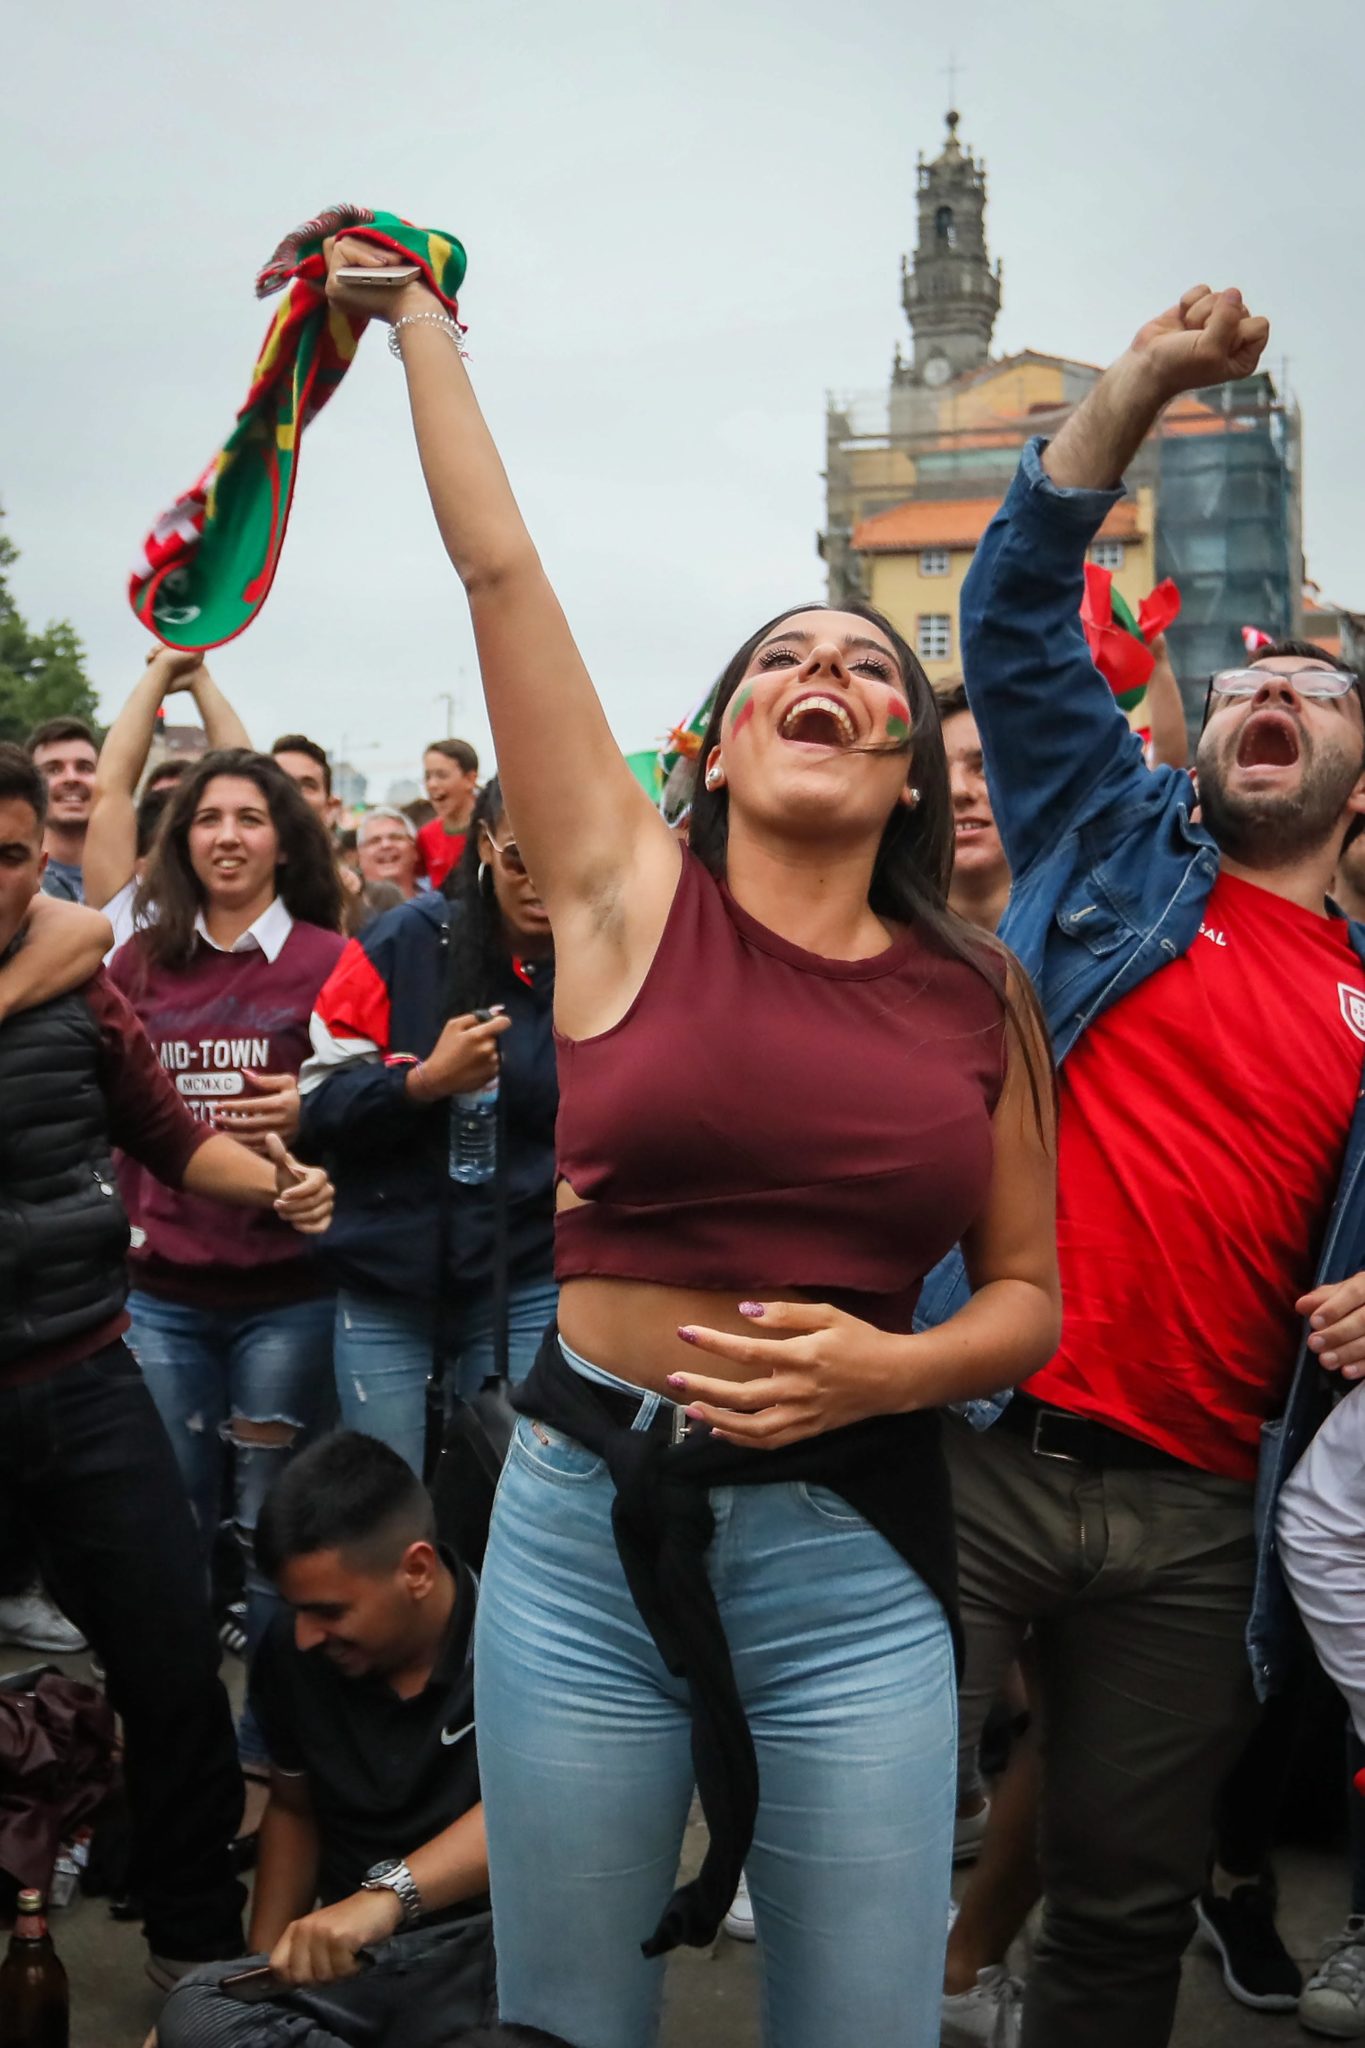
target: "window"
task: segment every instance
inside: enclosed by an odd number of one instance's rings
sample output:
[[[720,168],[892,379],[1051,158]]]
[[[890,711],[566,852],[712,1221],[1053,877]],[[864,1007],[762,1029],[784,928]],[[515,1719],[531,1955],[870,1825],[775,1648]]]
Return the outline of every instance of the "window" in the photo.
[[[955,225],[951,207],[945,205],[938,208],[935,215],[935,237],[937,245],[941,248],[952,248],[956,246],[957,238]]]
[[[1094,543],[1090,552],[1090,559],[1096,566],[1113,571],[1123,569],[1125,550],[1123,542],[1111,540],[1102,540]]]
[[[921,660],[946,660],[951,658],[951,619],[949,614],[920,614],[917,620],[917,634],[916,651]]]
[[[928,548],[921,551],[919,557],[919,573],[924,576],[947,576],[950,571],[950,558],[948,549]]]

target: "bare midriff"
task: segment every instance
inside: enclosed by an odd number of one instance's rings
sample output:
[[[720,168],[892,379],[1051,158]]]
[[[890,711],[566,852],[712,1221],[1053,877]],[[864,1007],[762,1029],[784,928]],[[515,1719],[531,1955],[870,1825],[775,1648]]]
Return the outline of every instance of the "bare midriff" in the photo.
[[[565,1280],[560,1291],[558,1321],[565,1343],[587,1361],[635,1385],[675,1398],[677,1392],[667,1386],[668,1375],[679,1372],[736,1382],[760,1376],[756,1369],[736,1365],[687,1343],[676,1335],[680,1326],[697,1326],[752,1338],[765,1333],[738,1311],[744,1293],[684,1288],[640,1280],[604,1277],[581,1277]],[[579,1206],[581,1199],[562,1181],[556,1198],[558,1208]],[[814,1299],[807,1291],[783,1289],[786,1299]]]

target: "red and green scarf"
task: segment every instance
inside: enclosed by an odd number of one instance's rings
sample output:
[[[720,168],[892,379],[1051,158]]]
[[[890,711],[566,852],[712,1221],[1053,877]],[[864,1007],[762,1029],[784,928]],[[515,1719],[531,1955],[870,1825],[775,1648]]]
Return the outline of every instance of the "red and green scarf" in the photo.
[[[1121,708],[1128,711],[1140,702],[1156,662],[1149,643],[1170,626],[1182,607],[1179,590],[1173,581],[1167,578],[1142,601],[1136,620],[1120,593],[1113,588],[1111,571],[1087,562],[1081,618],[1093,662],[1110,685]]]
[[[138,620],[174,648],[209,650],[239,635],[257,614],[271,588],[286,530],[304,430],[335,392],[354,356],[365,322],[329,308],[325,295],[324,240],[340,231],[390,249],[419,265],[429,286],[457,318],[456,293],[465,278],[466,253],[454,236],[418,228],[392,214],[342,204],[310,221],[284,239],[256,280],[257,297],[284,292],[263,344],[237,425],[198,481],[156,521],[130,577],[129,598]]]

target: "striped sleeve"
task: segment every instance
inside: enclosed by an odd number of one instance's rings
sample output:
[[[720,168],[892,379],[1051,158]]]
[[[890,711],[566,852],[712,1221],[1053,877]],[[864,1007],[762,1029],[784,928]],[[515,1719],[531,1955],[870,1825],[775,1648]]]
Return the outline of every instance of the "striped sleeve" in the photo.
[[[390,1050],[391,1006],[389,988],[358,937],[349,940],[318,996],[310,1024],[312,1050],[299,1075],[300,1094],[306,1094],[340,1068],[384,1059]]]

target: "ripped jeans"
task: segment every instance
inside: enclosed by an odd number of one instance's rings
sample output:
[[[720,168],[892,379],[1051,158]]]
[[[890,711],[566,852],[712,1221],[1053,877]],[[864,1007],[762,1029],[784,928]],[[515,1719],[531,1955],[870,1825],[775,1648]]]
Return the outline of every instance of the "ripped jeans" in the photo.
[[[277,1604],[277,1597],[254,1563],[254,1534],[260,1507],[285,1458],[335,1425],[336,1411],[332,1362],[333,1296],[256,1310],[204,1309],[134,1290],[127,1301],[133,1324],[126,1337],[168,1433],[205,1548],[206,1571],[222,1509],[228,1446],[232,1446],[232,1517],[246,1567],[248,1645],[253,1652]],[[239,1746],[245,1763],[264,1761],[264,1747],[247,1712],[239,1729]]]

